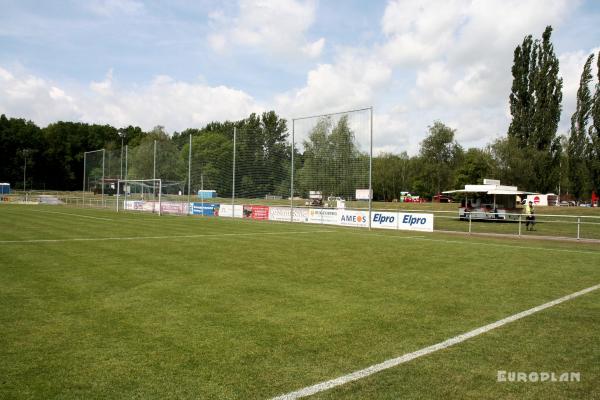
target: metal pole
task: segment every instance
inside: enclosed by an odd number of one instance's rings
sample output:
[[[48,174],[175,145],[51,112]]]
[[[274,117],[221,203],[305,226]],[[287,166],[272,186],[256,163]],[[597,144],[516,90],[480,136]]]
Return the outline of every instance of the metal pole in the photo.
[[[580,222],[581,217],[578,217],[577,220],[577,240],[581,239],[580,238],[580,224],[581,220]]]
[[[86,174],[86,158],[87,152],[84,152],[84,161],[83,178],[83,182],[82,201],[82,208],[85,208],[85,192]]]
[[[191,202],[190,194],[191,196],[191,167],[192,147],[192,135],[190,132],[189,139],[189,143],[188,164],[188,196],[187,200],[188,204],[188,216],[190,213],[191,205],[190,200]]]
[[[158,202],[159,208],[158,213],[160,217],[162,215],[161,210],[161,199],[162,185],[162,181],[163,180],[159,179],[159,198]]]
[[[292,140],[291,167],[291,181],[290,204],[290,222],[293,222],[294,204],[293,205],[294,191],[294,163],[295,141],[295,119],[293,119],[292,122]]]
[[[373,147],[373,107],[370,107],[370,147],[369,170],[369,211],[368,215],[369,220],[368,224],[369,230],[371,230],[372,210],[372,199],[373,195],[372,186],[372,169]]]
[[[521,236],[522,222],[522,216],[523,215],[519,214],[519,218],[518,223],[519,227],[518,228],[518,236]]]
[[[26,192],[26,172],[27,158],[27,154],[26,150],[23,150],[24,160],[24,174],[23,183],[24,181],[23,187],[23,191]]]
[[[153,191],[154,191],[153,195],[157,194],[156,193],[155,181],[156,179],[156,156],[157,142],[158,141],[154,140],[153,163]]]
[[[233,172],[232,189],[232,213],[231,217],[234,218],[235,212],[234,213],[235,205],[235,178],[236,172],[235,174],[236,162],[236,127],[234,127],[233,146],[233,169],[232,174]]]
[[[101,193],[102,207],[106,206],[105,205],[104,198],[104,194],[105,174],[105,149],[102,149],[103,154],[102,163],[102,174],[101,189]]]
[[[121,136],[121,144],[120,161],[120,179],[123,179],[123,136]]]
[[[120,179],[117,181],[117,185],[116,204],[116,208],[117,214],[119,211],[119,202],[120,188],[120,184],[121,180]]]
[[[469,234],[471,234],[472,230],[472,214],[473,213],[469,212]]]
[[[124,208],[126,209],[128,189],[128,181],[127,183],[128,177],[128,145],[126,145],[125,148],[125,177],[126,181],[124,187]]]

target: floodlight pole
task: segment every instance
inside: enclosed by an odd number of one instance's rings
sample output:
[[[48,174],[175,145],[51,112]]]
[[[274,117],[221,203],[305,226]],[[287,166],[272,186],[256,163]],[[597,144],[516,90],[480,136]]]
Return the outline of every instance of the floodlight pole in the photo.
[[[233,167],[232,176],[233,174],[232,181],[232,212],[231,217],[234,218],[235,214],[234,210],[235,208],[235,178],[236,172],[235,174],[236,162],[236,133],[237,129],[234,125],[233,138]]]
[[[190,199],[191,191],[191,167],[192,147],[192,135],[190,132],[189,139],[189,143],[188,164],[188,194],[187,198],[188,206],[188,215],[190,214],[191,202],[190,204],[191,198]]]
[[[369,205],[368,203],[369,211],[368,213],[369,217],[368,227],[371,231],[372,211],[372,199],[373,195],[372,184],[372,170],[373,148],[373,107],[370,107],[370,147],[369,170]]]
[[[293,202],[294,194],[294,164],[295,142],[295,119],[292,119],[292,139],[291,168],[290,201],[290,222],[294,223],[293,222],[293,218],[294,206]]]

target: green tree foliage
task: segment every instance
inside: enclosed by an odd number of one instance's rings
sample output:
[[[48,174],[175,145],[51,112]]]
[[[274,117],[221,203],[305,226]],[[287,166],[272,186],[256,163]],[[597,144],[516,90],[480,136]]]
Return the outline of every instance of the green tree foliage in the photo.
[[[592,188],[596,191],[597,194],[600,194],[600,51],[597,56],[597,80],[591,113],[592,123],[589,129],[589,149],[588,151],[590,176]]]
[[[373,159],[373,184],[374,200],[391,201],[395,199],[400,199],[400,191],[408,191],[412,190],[412,182],[413,170],[411,167],[411,159],[406,152],[402,152],[399,156],[391,153],[383,153]]]
[[[7,118],[3,113],[0,117],[0,181],[5,182],[10,182],[14,184],[13,188],[21,188],[23,185],[23,175],[25,163],[27,161],[27,186],[31,187],[32,184],[45,178],[44,165],[38,160],[37,153],[45,147],[45,141],[40,129],[30,121],[19,119]],[[27,160],[23,156],[27,154]]]
[[[195,192],[202,188],[212,190],[216,190],[219,196],[223,197],[227,197],[231,196],[232,188],[232,174],[233,142],[228,136],[222,132],[214,130],[204,130],[192,138],[192,164],[193,168],[192,179],[192,191]],[[182,156],[181,158],[187,160],[189,149],[189,144],[185,144],[181,152]]]
[[[590,148],[588,137],[588,125],[592,109],[592,95],[589,86],[592,79],[592,73],[591,69],[594,56],[592,53],[588,58],[584,66],[577,95],[576,109],[571,118],[571,125],[569,135],[567,151],[568,155],[568,174],[570,185],[570,191],[577,199],[581,199],[582,195],[588,192],[590,184],[589,181],[589,175],[587,167],[589,157],[587,152]]]
[[[50,188],[65,189],[79,189],[83,178],[83,153],[87,151],[101,149],[109,142],[115,142],[119,140],[118,131],[113,127],[106,125],[91,125],[83,123],[59,122],[50,125],[42,130],[46,146],[38,155],[37,159],[44,164],[44,169],[52,172],[43,178],[46,186]]]
[[[509,97],[512,119],[508,132],[508,142],[503,145],[505,150],[510,150],[507,168],[513,170],[509,173],[520,178],[516,183],[528,189],[544,192],[555,190],[558,184],[561,148],[559,139],[556,134],[561,113],[562,91],[562,78],[558,78],[559,62],[555,54],[551,40],[552,27],[547,26],[540,40],[533,41],[531,35],[526,36],[522,44],[515,49],[512,71],[513,81],[511,92]],[[527,160],[526,170],[522,170],[523,160]]]
[[[462,160],[456,168],[454,187],[462,187],[468,184],[483,183],[483,179],[493,176],[496,170],[495,163],[489,148],[483,149],[471,148],[466,151]]]
[[[454,139],[455,131],[439,121],[435,121],[433,125],[429,127],[429,135],[422,141],[419,154],[420,162],[419,184],[420,192],[430,196],[450,188],[453,181],[453,172],[463,157],[463,149]]]
[[[290,176],[289,160],[291,156],[291,147],[287,142],[288,134],[286,121],[278,117],[274,111],[264,113],[260,116],[252,114],[246,119],[237,124],[236,151],[236,193],[242,197],[263,197],[267,195],[278,195],[282,196],[289,195],[289,188],[282,192],[282,182],[289,182]]]

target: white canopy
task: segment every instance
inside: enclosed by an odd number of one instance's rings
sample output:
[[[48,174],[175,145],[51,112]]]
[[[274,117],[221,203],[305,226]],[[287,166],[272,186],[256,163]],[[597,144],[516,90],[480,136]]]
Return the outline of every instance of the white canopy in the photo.
[[[445,194],[462,193],[479,193],[493,195],[513,195],[534,194],[534,192],[521,191],[515,186],[511,186],[501,185],[500,181],[484,179],[484,185],[465,185],[464,189],[451,190],[442,192]]]

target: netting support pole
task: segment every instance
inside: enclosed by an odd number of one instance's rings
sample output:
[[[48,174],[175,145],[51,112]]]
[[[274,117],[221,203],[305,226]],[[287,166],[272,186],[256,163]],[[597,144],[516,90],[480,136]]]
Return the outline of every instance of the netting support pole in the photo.
[[[128,145],[126,145],[125,148],[125,178],[127,181],[128,177]],[[124,205],[126,205],[127,199],[127,183],[125,183],[124,188]]]
[[[157,142],[158,141],[154,140],[153,159],[153,184],[154,196],[156,193],[156,156],[157,146]]]
[[[85,208],[85,192],[86,174],[86,158],[87,152],[84,152],[84,159],[83,178],[83,182],[82,201],[82,208]]]
[[[192,148],[192,135],[190,132],[189,139],[189,143],[188,164],[188,194],[187,198],[188,206],[188,215],[190,214],[190,210],[191,208],[190,204],[191,198],[190,199],[191,191],[191,168]]]
[[[105,156],[106,152],[105,149],[102,149],[102,172],[101,191],[101,200],[102,208],[104,208],[105,204],[104,198],[104,194],[105,174]]]
[[[117,186],[116,201],[116,211],[118,214],[119,210],[119,204],[120,190],[120,186],[121,180],[120,178],[117,182]]]
[[[369,218],[368,225],[369,230],[371,230],[372,212],[372,199],[373,195],[372,184],[372,171],[373,149],[373,107],[370,107],[370,144],[369,167],[369,200],[368,209],[369,207],[368,218]]]
[[[293,205],[294,191],[294,164],[295,142],[295,118],[292,121],[292,147],[291,152],[292,150],[291,157],[291,180],[290,184],[291,188],[290,195],[290,222],[294,223],[293,222],[294,204]]]
[[[120,179],[123,179],[123,135],[125,134],[121,134],[121,142],[120,159]]]
[[[235,186],[236,164],[236,128],[234,125],[233,138],[233,156],[232,177],[232,213],[231,217],[234,218],[235,212],[234,213],[235,207]]]
[[[159,188],[158,203],[159,207],[158,214],[160,216],[162,215],[161,210],[162,209],[161,202],[162,183],[162,182],[161,178],[160,180],[159,178]]]

